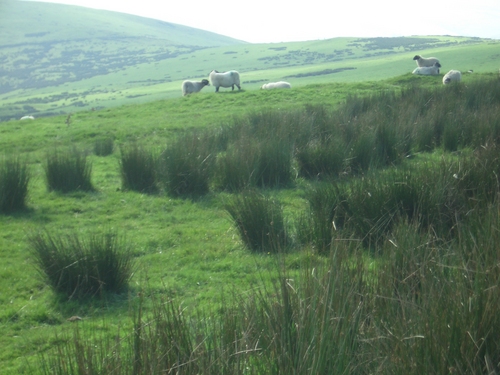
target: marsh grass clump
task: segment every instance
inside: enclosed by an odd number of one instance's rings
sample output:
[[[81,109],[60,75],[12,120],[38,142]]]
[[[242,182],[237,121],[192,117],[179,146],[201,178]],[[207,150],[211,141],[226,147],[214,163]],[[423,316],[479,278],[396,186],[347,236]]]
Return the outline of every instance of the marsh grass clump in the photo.
[[[22,210],[26,207],[26,202],[28,194],[28,186],[30,179],[30,174],[27,162],[18,157],[12,157],[10,158],[4,157],[0,165],[0,213],[9,213]]]
[[[113,138],[107,137],[109,138],[104,138],[96,139],[94,142],[94,154],[98,156],[107,156],[112,154],[114,150],[114,142]]]
[[[265,252],[276,253],[281,251],[285,251],[289,243],[288,232],[286,227],[281,205],[278,201],[272,199],[252,190],[230,198],[225,204],[225,208],[231,217],[240,235],[242,242],[251,250],[255,252]]]
[[[76,234],[53,234],[47,232],[34,234],[29,237],[29,245],[34,258],[35,266],[54,291],[67,297],[76,299],[95,296],[105,292],[118,293],[124,290],[133,272],[133,259],[130,245],[115,233],[93,234],[83,238]]]
[[[346,165],[347,153],[343,144],[337,140],[331,139],[323,142],[319,141],[311,141],[305,146],[297,149],[295,156],[298,166],[299,175],[311,180],[316,179],[326,179],[338,177],[345,169]]]
[[[91,180],[92,164],[88,161],[86,153],[75,148],[63,150],[56,149],[48,153],[46,157],[45,172],[47,184],[49,191],[55,191],[65,193],[79,190],[84,191],[91,191],[95,190],[92,184]]]
[[[218,154],[214,170],[214,184],[220,188],[229,191],[240,191],[250,187],[254,187],[257,185],[256,180],[256,171],[259,155],[257,145],[249,139],[242,139],[228,145],[226,151]]]
[[[123,189],[136,191],[146,193],[155,193],[158,191],[157,176],[157,170],[158,166],[157,162],[157,158],[152,151],[151,151],[134,143],[127,146],[123,146],[120,148],[121,154],[120,164],[122,184]]]
[[[289,142],[272,138],[265,141],[260,141],[258,152],[259,152],[256,169],[254,172],[257,186],[264,188],[274,188],[290,186],[292,182],[292,151]]]
[[[183,134],[168,143],[166,148],[162,153],[159,160],[159,166],[160,174],[159,178],[161,186],[169,195],[176,196],[188,196],[192,197],[203,196],[209,192],[215,158],[214,140],[210,133],[199,133],[195,131]]]
[[[262,280],[245,293],[235,290],[225,296],[217,310],[216,320],[212,309],[196,308],[191,312],[171,299],[165,299],[155,292],[150,299],[152,306],[146,316],[145,300],[142,296],[132,311],[133,327],[131,334],[116,336],[112,335],[102,336],[92,333],[92,340],[86,340],[77,327],[56,343],[53,353],[45,352],[41,355],[44,374],[64,374],[79,368],[98,373],[149,374],[153,373],[208,374],[300,374],[355,373],[358,369],[368,370],[370,362],[375,362],[362,340],[367,330],[364,324],[369,318],[367,307],[369,303],[360,249],[355,243],[344,242],[335,247],[327,261],[321,264],[304,264],[301,270],[292,274],[282,265],[277,275],[273,273],[271,283]],[[280,264],[284,259],[279,254],[276,260]]]

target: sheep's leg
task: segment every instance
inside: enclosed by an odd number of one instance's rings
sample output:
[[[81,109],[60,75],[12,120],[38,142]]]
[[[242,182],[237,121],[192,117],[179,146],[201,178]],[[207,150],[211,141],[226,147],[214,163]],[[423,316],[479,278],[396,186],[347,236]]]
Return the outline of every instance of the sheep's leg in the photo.
[[[234,91],[234,84],[232,84],[231,87],[232,87],[232,91]]]
[[[216,92],[219,92],[219,86],[216,86]]]
[[[240,85],[237,85],[238,89],[241,90],[241,89]]]

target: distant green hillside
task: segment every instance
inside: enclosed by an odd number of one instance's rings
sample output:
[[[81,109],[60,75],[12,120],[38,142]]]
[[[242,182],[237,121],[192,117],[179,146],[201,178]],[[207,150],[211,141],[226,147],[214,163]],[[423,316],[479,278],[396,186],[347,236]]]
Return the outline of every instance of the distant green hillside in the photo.
[[[228,37],[180,25],[119,13],[57,4],[7,0],[2,0],[0,7],[0,93],[6,93],[19,89],[37,89],[90,78],[117,72],[131,66],[148,63],[153,63],[206,48],[245,43]],[[166,81],[169,77],[161,77],[161,81]]]
[[[500,41],[468,37],[430,36],[386,38],[340,38],[303,42],[268,44],[251,44],[197,29],[119,13],[56,4],[3,0],[0,4],[0,121],[15,119],[25,115],[44,116],[172,98],[181,95],[180,85],[183,80],[207,78],[210,71],[236,69],[240,72],[244,90],[255,90],[267,81],[288,80],[294,87],[325,82],[358,82],[380,80],[411,73],[416,65],[412,59],[415,54],[439,56],[443,65],[442,74],[451,69],[479,72],[498,71]],[[213,88],[207,87],[199,95],[207,95],[213,93]]]

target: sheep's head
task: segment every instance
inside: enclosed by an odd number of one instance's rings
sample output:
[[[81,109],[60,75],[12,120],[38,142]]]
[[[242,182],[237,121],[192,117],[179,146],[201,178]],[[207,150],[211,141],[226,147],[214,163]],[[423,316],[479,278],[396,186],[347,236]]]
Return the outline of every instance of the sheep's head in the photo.
[[[421,56],[420,55],[416,55],[413,59],[413,60],[417,60],[421,59]]]
[[[438,62],[437,61],[434,65],[439,68],[441,67],[441,64]]]
[[[209,85],[209,81],[206,79],[202,79],[201,83],[204,85],[208,85],[207,86]]]

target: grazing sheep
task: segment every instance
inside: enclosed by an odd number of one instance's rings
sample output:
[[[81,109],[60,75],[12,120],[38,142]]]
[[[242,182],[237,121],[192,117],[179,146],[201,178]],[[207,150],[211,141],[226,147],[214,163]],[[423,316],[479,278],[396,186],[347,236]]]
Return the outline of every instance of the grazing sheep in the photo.
[[[209,77],[212,84],[216,88],[216,92],[218,92],[220,87],[226,87],[224,88],[231,87],[233,91],[235,85],[241,90],[239,73],[237,71],[233,70],[227,72],[221,73],[215,70],[210,73]]]
[[[438,75],[440,72],[439,68],[442,66],[438,63],[440,62],[436,62],[433,66],[429,67],[428,66],[424,67],[419,67],[415,68],[412,74],[421,75]]]
[[[261,89],[289,89],[291,88],[291,84],[287,82],[283,81],[278,81],[280,82],[272,82],[262,85]]]
[[[443,84],[448,84],[452,82],[457,82],[461,81],[461,79],[462,75],[460,71],[456,70],[451,70],[443,76]]]
[[[33,120],[35,119],[34,116],[28,115],[21,117],[20,120]]]
[[[439,63],[439,59],[438,59],[434,57],[425,58],[419,55],[417,55],[412,59],[415,60],[418,67],[432,67],[435,63]]]
[[[185,96],[192,93],[196,93],[202,90],[205,86],[209,85],[209,81],[206,79],[201,80],[203,81],[198,82],[186,80],[182,83],[182,92],[183,96]]]

